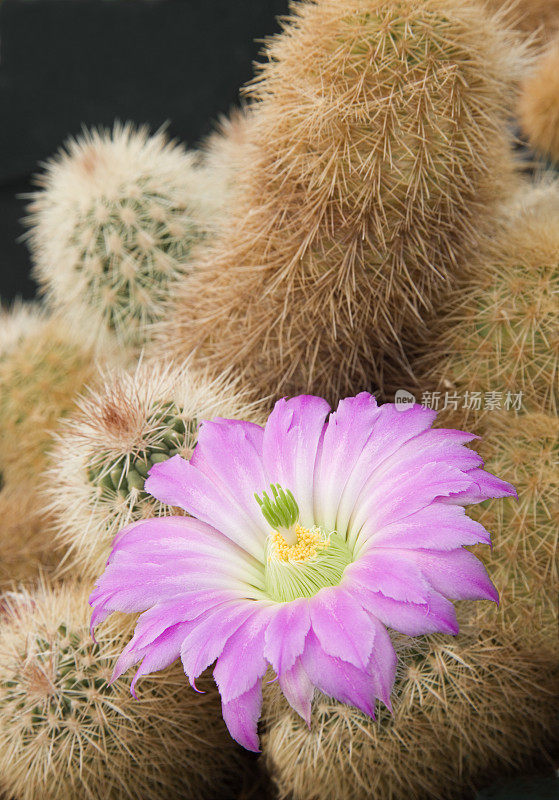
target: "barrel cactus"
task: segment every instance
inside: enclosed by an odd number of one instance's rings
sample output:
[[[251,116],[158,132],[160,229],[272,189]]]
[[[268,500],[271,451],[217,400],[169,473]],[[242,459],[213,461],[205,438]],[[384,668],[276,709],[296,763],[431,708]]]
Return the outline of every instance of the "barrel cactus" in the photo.
[[[199,694],[184,692],[184,675],[181,669],[166,671],[144,683],[136,701],[124,684],[109,684],[115,654],[126,635],[121,620],[97,630],[98,641],[92,640],[89,628],[90,611],[85,590],[71,584],[64,587],[15,592],[5,597],[0,612],[0,788],[16,800],[73,800],[77,797],[117,800],[176,798],[214,798],[216,793],[239,779],[241,764],[221,719],[217,694],[210,681],[203,679]]]
[[[134,521],[154,516],[184,513],[157,501],[144,491],[144,482],[151,467],[173,456],[190,457],[197,440],[198,426],[202,420],[217,416],[237,418],[250,411],[245,398],[235,383],[224,379],[211,381],[203,374],[195,372],[187,365],[172,367],[142,361],[135,370],[117,370],[106,374],[101,386],[84,393],[76,411],[61,428],[51,455],[51,464],[45,489],[48,507],[55,520],[56,538],[66,551],[64,567],[93,579],[102,572],[114,537],[121,528]]]
[[[169,140],[162,130],[150,137],[146,128],[135,129],[130,125],[115,125],[112,130],[93,130],[69,141],[37,179],[39,187],[30,206],[29,239],[35,263],[35,274],[50,304],[68,316],[83,320],[94,336],[115,334],[121,344],[138,347],[146,341],[148,325],[161,317],[163,305],[177,279],[188,273],[196,246],[208,235],[214,220],[215,208],[205,192],[203,174],[197,167],[198,155]]]

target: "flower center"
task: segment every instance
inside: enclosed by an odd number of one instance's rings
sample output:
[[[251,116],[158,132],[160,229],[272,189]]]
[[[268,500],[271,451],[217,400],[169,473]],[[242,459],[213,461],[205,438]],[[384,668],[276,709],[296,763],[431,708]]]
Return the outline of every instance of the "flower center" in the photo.
[[[279,560],[295,562],[300,562],[307,561],[315,557],[319,551],[328,547],[329,543],[328,539],[324,538],[319,528],[314,528],[310,530],[303,528],[297,523],[295,527],[296,541],[294,544],[288,544],[283,536],[277,531],[272,532],[268,545],[268,560],[275,558]]]
[[[311,597],[323,588],[338,584],[346,567],[353,559],[345,539],[335,531],[326,534],[318,525],[311,529],[302,527],[298,522],[299,510],[292,493],[277,486],[271,486],[272,499],[265,492],[262,499],[256,496],[264,517],[272,528],[266,544],[265,575],[265,589],[269,597],[278,602],[287,602],[300,597]]]

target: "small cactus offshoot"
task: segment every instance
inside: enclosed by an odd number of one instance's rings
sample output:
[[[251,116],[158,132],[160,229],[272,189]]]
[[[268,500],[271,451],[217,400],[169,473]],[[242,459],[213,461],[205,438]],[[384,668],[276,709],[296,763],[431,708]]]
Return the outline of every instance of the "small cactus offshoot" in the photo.
[[[68,142],[37,179],[39,187],[29,208],[30,243],[35,262],[35,274],[50,304],[73,318],[85,319],[97,336],[100,325],[126,345],[139,346],[145,341],[148,325],[158,319],[174,282],[189,271],[194,250],[214,225],[214,200],[206,193],[204,173],[197,167],[198,156],[175,142],[169,142],[162,131],[150,137],[146,129],[116,124],[112,131],[94,130]]]
[[[67,551],[63,566],[93,579],[102,572],[115,534],[128,523],[153,516],[185,513],[158,502],[144,491],[144,482],[151,467],[175,455],[189,459],[195,446],[200,421],[218,416],[238,418],[255,413],[235,384],[224,379],[211,381],[202,374],[192,371],[188,365],[175,368],[142,361],[135,371],[118,370],[105,374],[102,388],[89,391],[80,399],[76,412],[62,425],[52,452],[46,490],[49,509],[54,515],[57,540]]]
[[[72,584],[54,590],[44,587],[33,593],[19,592],[6,595],[0,611],[0,788],[16,800],[64,800],[109,798],[113,800],[142,800],[214,798],[222,787],[231,786],[239,775],[240,763],[237,750],[227,733],[221,717],[217,692],[211,681],[203,677],[198,694],[186,691],[184,675],[180,667],[167,670],[144,681],[136,701],[123,681],[108,685],[116,656],[130,632],[119,619],[98,629],[96,643],[89,631],[90,610],[87,601],[88,592]]]

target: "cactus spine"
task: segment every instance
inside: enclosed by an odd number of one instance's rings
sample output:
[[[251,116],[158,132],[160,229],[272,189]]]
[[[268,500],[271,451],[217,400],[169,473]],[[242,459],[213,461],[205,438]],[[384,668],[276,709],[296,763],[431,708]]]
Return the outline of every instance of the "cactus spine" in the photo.
[[[518,114],[522,131],[527,136],[528,142],[534,151],[555,164],[559,164],[559,39],[555,38],[552,46],[537,62],[534,70],[526,79],[523,84],[518,107]]]

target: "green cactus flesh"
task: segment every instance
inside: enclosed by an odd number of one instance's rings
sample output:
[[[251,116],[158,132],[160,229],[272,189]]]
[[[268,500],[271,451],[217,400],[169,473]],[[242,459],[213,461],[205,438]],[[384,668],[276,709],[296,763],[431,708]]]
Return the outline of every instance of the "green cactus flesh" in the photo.
[[[149,471],[154,464],[163,462],[176,455],[180,455],[186,448],[193,448],[196,441],[198,422],[196,418],[185,420],[176,404],[168,402],[161,405],[152,418],[159,432],[156,442],[134,454],[122,455],[112,462],[108,454],[101,459],[101,465],[90,468],[88,476],[92,484],[110,492],[116,492],[126,499],[134,492],[136,501],[140,502],[150,497],[144,490],[144,484]]]

